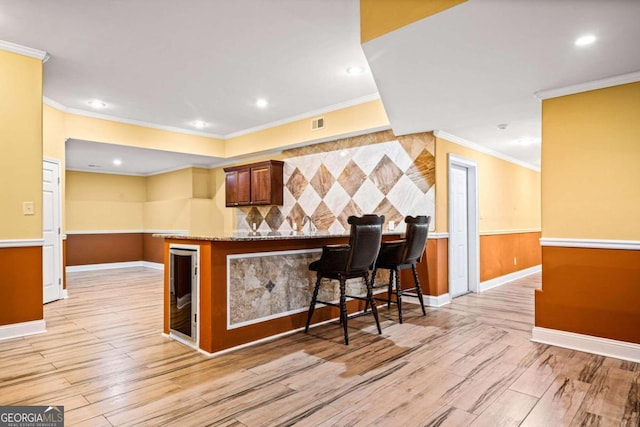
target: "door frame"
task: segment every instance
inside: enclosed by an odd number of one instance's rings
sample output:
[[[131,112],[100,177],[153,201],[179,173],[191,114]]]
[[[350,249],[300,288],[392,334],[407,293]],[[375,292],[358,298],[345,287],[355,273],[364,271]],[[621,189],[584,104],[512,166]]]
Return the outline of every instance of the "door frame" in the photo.
[[[171,330],[170,319],[171,314],[170,309],[170,303],[166,306],[164,314],[169,321],[169,331],[168,336],[188,346],[196,349],[200,349],[201,324],[200,309],[200,296],[201,286],[200,277],[201,261],[200,263],[201,247],[197,245],[170,243],[169,248],[169,256],[168,265],[166,269],[165,276],[168,280],[165,290],[167,297],[169,296],[172,277],[171,264],[171,250],[184,250],[195,253],[195,262],[194,283],[192,289],[192,305],[193,311],[192,315],[195,315],[195,339],[190,339],[177,331]]]
[[[65,276],[64,271],[65,267],[63,264],[64,255],[62,225],[63,221],[62,210],[62,169],[61,167],[62,163],[60,160],[43,156],[43,170],[44,168],[44,162],[55,165],[58,170],[58,181],[57,185],[58,191],[58,224],[57,224],[59,231],[57,239],[59,248],[57,262],[59,269],[59,299],[64,299],[69,297],[64,286],[65,285],[64,280]],[[44,222],[44,211],[42,216]],[[44,287],[44,280],[43,285]]]
[[[467,230],[468,236],[468,273],[469,291],[475,293],[479,292],[479,267],[480,263],[479,256],[479,226],[478,187],[478,166],[476,161],[448,152],[447,180],[448,194],[448,229],[450,230],[453,223],[453,211],[452,207],[453,193],[453,187],[448,184],[452,182],[452,166],[455,166],[467,169],[467,214],[468,226]],[[450,241],[451,237],[451,233],[449,233],[448,256],[448,291],[450,288],[453,269],[453,246]]]

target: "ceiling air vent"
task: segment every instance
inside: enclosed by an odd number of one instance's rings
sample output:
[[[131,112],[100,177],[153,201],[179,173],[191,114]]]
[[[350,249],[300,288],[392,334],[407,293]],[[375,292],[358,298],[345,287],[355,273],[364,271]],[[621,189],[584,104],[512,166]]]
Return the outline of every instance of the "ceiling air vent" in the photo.
[[[320,117],[320,118],[313,119],[311,123],[311,128],[312,130],[316,130],[323,129],[324,127],[325,122],[324,121],[324,117]]]

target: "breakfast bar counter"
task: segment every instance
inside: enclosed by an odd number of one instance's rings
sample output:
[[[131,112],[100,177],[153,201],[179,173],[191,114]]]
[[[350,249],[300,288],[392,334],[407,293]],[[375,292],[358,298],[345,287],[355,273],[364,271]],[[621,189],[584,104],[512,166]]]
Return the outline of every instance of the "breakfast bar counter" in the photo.
[[[192,251],[196,258],[193,292],[197,294],[194,305],[191,309],[194,332],[187,342],[207,353],[214,353],[299,329],[304,327],[316,276],[308,270],[308,265],[320,257],[323,245],[348,243],[349,234],[298,233],[284,234],[250,232],[226,234],[215,236],[155,235],[164,239],[164,332],[179,339],[184,337],[172,332],[170,307],[180,287],[172,282],[171,251]],[[315,323],[337,318],[339,314],[336,308],[326,306],[316,308],[313,319]],[[324,285],[322,299],[326,301],[337,300],[339,293],[337,282]],[[353,294],[365,294],[363,280],[355,279],[347,282]],[[364,309],[364,302],[354,300],[349,302],[349,313]],[[399,232],[387,232],[382,240],[393,240],[401,237]],[[177,306],[186,306],[186,291],[182,291]],[[380,276],[380,282],[387,281],[388,277]]]

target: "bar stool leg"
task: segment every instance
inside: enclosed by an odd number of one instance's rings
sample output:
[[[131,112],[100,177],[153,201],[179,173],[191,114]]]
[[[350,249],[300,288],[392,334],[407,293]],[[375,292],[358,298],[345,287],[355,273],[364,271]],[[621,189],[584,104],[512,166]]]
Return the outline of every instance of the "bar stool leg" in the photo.
[[[375,279],[377,274],[377,269],[376,267],[373,271],[371,281],[371,287],[373,287],[375,283]],[[365,303],[365,307],[363,311],[363,313],[366,313],[368,309],[370,303],[368,299],[367,299]],[[366,276],[365,278],[365,284],[366,282],[368,287],[369,286],[369,282],[366,281]]]
[[[347,318],[346,295],[346,279],[341,276],[340,279],[340,314],[341,322],[343,327],[344,335],[344,341],[345,345],[348,345],[348,337]]]
[[[421,289],[420,283],[415,264],[412,264],[412,270],[414,278],[415,285],[416,291],[417,296],[421,305],[422,311],[424,316],[426,316],[426,312],[423,299],[423,295]]]
[[[393,292],[393,283],[394,277],[393,270],[390,270],[389,273],[388,291],[387,294],[387,309],[390,309],[391,305],[391,296]]]
[[[381,334],[381,328],[378,315],[377,308],[375,301],[373,297],[373,287],[375,275],[375,269],[374,274],[371,281],[369,281],[366,272],[364,277],[367,288],[367,303],[371,303],[372,312],[376,323],[377,329],[379,334]]]
[[[390,273],[394,275],[395,275],[396,287],[396,301],[398,308],[399,319],[399,323],[402,324],[403,323],[402,312],[402,293],[401,286],[399,278],[399,273],[397,269],[395,269]]]
[[[308,331],[312,317],[312,316],[314,312],[318,294],[319,289],[321,280],[321,275],[318,271],[316,283],[314,289],[310,306],[309,308],[307,320],[305,328],[305,333],[308,333]]]

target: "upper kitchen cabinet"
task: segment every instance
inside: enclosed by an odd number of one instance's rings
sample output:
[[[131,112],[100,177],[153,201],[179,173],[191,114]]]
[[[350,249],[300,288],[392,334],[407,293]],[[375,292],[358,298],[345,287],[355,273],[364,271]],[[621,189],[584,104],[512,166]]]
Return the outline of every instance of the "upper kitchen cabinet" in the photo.
[[[283,205],[283,161],[270,160],[262,162],[232,167],[224,169],[226,176],[225,188],[226,194],[226,206],[231,207],[255,205]]]

